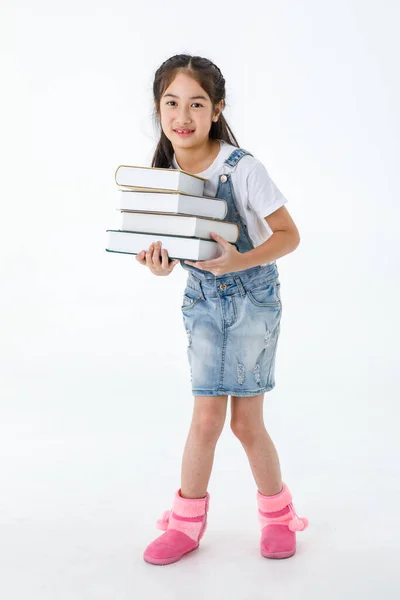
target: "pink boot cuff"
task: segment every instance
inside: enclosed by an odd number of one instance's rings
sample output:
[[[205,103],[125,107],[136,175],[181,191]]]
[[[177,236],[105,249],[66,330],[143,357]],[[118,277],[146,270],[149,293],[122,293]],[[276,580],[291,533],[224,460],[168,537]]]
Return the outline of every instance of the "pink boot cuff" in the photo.
[[[166,531],[171,529],[180,531],[196,541],[200,540],[205,531],[207,520],[207,515],[210,496],[208,492],[204,498],[197,498],[191,499],[180,496],[180,489],[175,492],[173,507],[169,510],[164,511],[162,518],[158,520],[156,524],[157,528]]]
[[[185,517],[195,517],[203,515],[208,509],[210,495],[207,491],[205,498],[195,498],[191,499],[180,496],[180,489],[175,492],[173,507],[173,511],[179,515]]]
[[[262,494],[257,490],[257,495],[258,505],[261,510],[265,512],[273,512],[278,511],[282,509],[292,502],[292,496],[288,488],[284,482],[282,482],[283,487],[281,491],[277,494],[272,496],[266,496]]]
[[[257,490],[257,501],[258,505],[259,521],[262,529],[267,525],[286,525],[292,531],[300,531],[305,529],[309,524],[308,519],[304,518],[298,516],[294,508],[292,501],[292,496],[287,486],[282,481],[282,490],[278,494],[271,496],[266,496],[262,494]]]

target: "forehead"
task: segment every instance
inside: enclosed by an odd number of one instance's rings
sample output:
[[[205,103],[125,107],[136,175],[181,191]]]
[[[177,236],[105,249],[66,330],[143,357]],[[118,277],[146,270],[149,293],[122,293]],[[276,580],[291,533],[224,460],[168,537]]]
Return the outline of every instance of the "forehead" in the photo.
[[[167,87],[163,93],[163,97],[166,96],[178,98],[198,99],[209,100],[209,97],[207,93],[195,79],[183,73],[179,73]]]

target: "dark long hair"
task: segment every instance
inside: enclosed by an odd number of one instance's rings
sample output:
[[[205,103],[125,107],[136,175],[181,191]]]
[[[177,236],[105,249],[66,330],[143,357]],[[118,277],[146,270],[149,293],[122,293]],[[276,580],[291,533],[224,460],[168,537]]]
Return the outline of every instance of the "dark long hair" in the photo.
[[[184,54],[177,54],[166,60],[156,71],[153,86],[153,94],[155,106],[153,115],[156,126],[160,125],[161,135],[154,154],[151,167],[168,168],[171,164],[174,152],[172,144],[163,131],[158,116],[160,109],[160,101],[164,92],[179,72],[183,72],[195,79],[208,94],[212,102],[213,108],[223,99],[225,104],[225,80],[219,68],[209,60],[203,57]],[[221,139],[232,145],[240,147],[224,116],[222,112],[216,122],[212,122],[209,134],[209,139]]]

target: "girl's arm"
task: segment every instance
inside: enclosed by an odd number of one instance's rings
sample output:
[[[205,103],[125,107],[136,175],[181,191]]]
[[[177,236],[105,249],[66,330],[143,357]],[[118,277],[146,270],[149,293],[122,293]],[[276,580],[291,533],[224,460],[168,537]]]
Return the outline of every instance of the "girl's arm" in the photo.
[[[294,251],[298,246],[300,242],[300,237],[299,232],[294,222],[285,206],[281,207],[266,217],[265,220],[273,232],[269,239],[254,249],[242,254],[244,266],[241,268],[245,269],[260,265],[264,263],[273,261],[281,257]]]

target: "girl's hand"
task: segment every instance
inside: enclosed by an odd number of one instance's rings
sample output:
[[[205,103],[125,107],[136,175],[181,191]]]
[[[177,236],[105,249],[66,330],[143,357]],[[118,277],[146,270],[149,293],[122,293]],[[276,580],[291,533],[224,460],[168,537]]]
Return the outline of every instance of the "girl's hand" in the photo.
[[[243,254],[238,251],[233,245],[228,242],[221,236],[213,232],[210,232],[210,236],[222,246],[223,254],[217,258],[212,260],[192,262],[185,259],[184,263],[195,267],[201,269],[209,271],[215,275],[219,275],[237,271],[245,268],[243,260]]]
[[[150,245],[148,251],[142,251],[136,255],[136,260],[141,264],[149,267],[152,273],[156,275],[163,276],[169,275],[180,260],[169,260],[167,249],[161,248],[161,242],[157,242]],[[160,249],[161,251],[161,263],[160,260]]]

